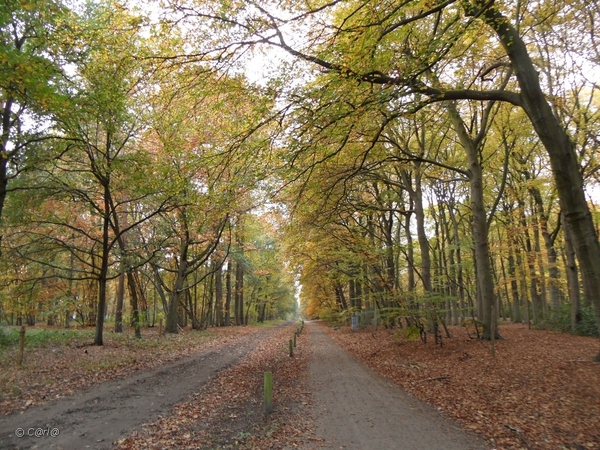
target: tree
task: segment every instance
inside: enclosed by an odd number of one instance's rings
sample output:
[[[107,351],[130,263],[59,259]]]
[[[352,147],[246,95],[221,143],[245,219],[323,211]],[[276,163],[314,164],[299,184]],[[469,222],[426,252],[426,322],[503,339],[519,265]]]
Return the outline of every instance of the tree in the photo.
[[[159,86],[150,101],[152,119],[151,128],[144,139],[154,155],[158,178],[169,182],[171,213],[162,215],[159,224],[160,250],[152,260],[157,284],[168,292],[165,332],[176,333],[181,298],[193,287],[210,278],[225,262],[215,258],[229,258],[227,272],[231,271],[231,254],[229,250],[215,253],[219,246],[223,249],[231,246],[230,233],[241,232],[240,219],[252,206],[251,193],[268,171],[268,157],[270,150],[270,138],[266,132],[256,131],[272,100],[260,90],[247,85],[243,77],[217,77],[208,66],[201,64],[182,65],[178,62],[169,66],[171,76],[160,79]],[[237,264],[234,311],[237,325],[243,323],[243,274]],[[193,286],[189,277],[207,264],[213,268],[195,279]]]
[[[53,113],[62,108],[64,99],[60,94],[58,87],[64,84],[62,62],[68,59],[72,44],[65,34],[73,22],[70,11],[59,1],[47,0],[36,2],[9,0],[0,5],[0,96],[0,224],[3,215],[7,194],[11,190],[10,183],[22,173],[30,168],[43,150],[43,142],[52,137],[52,131],[46,126]]]
[[[454,1],[437,3],[415,2],[399,7],[395,4],[383,5],[378,2],[347,2],[341,5],[336,2],[313,8],[290,6],[292,21],[304,24],[311,30],[304,41],[287,39],[284,30],[289,28],[289,22],[268,11],[268,6],[250,3],[226,22],[226,29],[239,26],[238,30],[245,37],[224,47],[231,52],[247,43],[274,45],[304,61],[316,65],[343,89],[358,83],[380,87],[373,90],[371,101],[377,105],[387,104],[399,114],[409,113],[433,102],[460,100],[482,101],[486,100],[506,102],[523,108],[546,151],[552,167],[556,186],[566,218],[572,229],[577,256],[581,265],[586,292],[600,292],[600,247],[589,208],[586,201],[580,169],[571,139],[564,125],[554,113],[544,92],[530,53],[518,28],[512,25],[502,7],[492,2],[474,1],[462,2],[460,9]],[[490,50],[483,56],[478,74],[483,79],[505,64],[501,57],[507,58],[513,69],[519,91],[465,88],[453,81],[461,77],[446,76],[442,86],[431,86],[426,77],[432,68],[445,67],[460,73],[463,50],[474,43],[473,33],[479,33],[478,42],[485,36]],[[199,17],[222,21],[221,15],[208,9],[198,12]],[[600,300],[595,300],[597,319],[600,324]],[[494,47],[491,35],[496,37],[502,48]],[[340,98],[347,98],[340,88]],[[315,23],[327,25],[316,28]]]
[[[65,87],[64,97],[70,96],[67,107],[54,112],[54,133],[58,136],[47,150],[52,157],[33,168],[30,180],[48,205],[57,200],[72,201],[89,211],[79,210],[80,215],[58,215],[49,209],[41,210],[47,216],[38,215],[35,220],[41,227],[51,227],[46,236],[50,246],[56,250],[69,252],[87,266],[87,273],[80,276],[94,278],[98,284],[95,344],[102,345],[104,320],[107,306],[107,282],[116,275],[110,271],[120,258],[122,268],[135,265],[128,257],[123,233],[154,216],[161,208],[159,199],[158,210],[150,210],[135,221],[125,225],[121,219],[151,197],[156,197],[160,190],[150,184],[142,173],[149,161],[143,150],[135,146],[134,142],[143,125],[135,99],[141,88],[140,66],[129,51],[141,50],[138,32],[141,19],[118,9],[112,10],[109,4],[94,6],[84,11],[77,24],[82,31],[77,37],[78,58],[72,85]],[[57,276],[72,277],[69,267],[54,264],[50,255],[45,255],[34,249],[28,256],[55,268]],[[34,241],[41,242],[46,238],[38,233]],[[122,253],[118,257],[113,253],[116,245]],[[128,276],[131,291],[133,282],[132,277]],[[85,223],[86,212],[89,223]]]

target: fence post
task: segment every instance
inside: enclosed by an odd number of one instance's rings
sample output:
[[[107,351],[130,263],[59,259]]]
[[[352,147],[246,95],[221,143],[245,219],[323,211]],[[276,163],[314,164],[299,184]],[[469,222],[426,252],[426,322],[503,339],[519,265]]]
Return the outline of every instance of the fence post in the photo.
[[[272,372],[264,372],[264,406],[266,414],[270,414],[273,410],[272,401]]]

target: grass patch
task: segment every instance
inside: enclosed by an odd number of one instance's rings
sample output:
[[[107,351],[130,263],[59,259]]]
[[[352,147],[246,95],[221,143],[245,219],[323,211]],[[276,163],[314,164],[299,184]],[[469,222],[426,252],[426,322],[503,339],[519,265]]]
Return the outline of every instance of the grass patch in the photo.
[[[85,329],[58,329],[46,328],[26,327],[25,344],[27,348],[34,348],[52,346],[57,346],[71,344],[75,341],[76,342],[93,339],[94,335],[93,330]],[[13,347],[17,345],[19,341],[20,327],[2,327],[0,330],[0,351],[7,347]]]
[[[258,322],[251,325],[253,326],[261,327],[265,327],[278,326],[286,323],[288,322],[284,319],[277,319],[273,320],[268,320],[262,323]]]

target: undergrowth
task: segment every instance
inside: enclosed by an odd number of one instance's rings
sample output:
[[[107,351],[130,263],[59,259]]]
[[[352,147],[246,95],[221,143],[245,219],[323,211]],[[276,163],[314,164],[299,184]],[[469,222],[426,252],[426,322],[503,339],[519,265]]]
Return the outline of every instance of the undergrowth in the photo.
[[[540,327],[541,328],[567,333],[571,333],[571,309],[570,304],[565,304],[557,311],[551,311],[550,317],[544,320]],[[593,306],[582,307],[580,311],[580,321],[576,326],[573,334],[584,336],[599,336],[598,326],[596,321],[595,312]]]

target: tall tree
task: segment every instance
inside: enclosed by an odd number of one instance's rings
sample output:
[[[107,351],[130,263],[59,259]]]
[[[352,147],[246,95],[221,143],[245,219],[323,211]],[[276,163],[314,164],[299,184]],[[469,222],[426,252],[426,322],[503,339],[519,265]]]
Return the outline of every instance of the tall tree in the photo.
[[[0,106],[0,222],[2,218],[7,195],[11,189],[9,183],[34,164],[43,149],[42,142],[52,137],[53,133],[48,126],[51,121],[52,113],[61,110],[64,98],[60,95],[58,87],[64,84],[63,65],[68,62],[73,42],[67,35],[70,27],[74,24],[72,14],[60,1],[48,0],[38,2],[7,0],[0,5]]]
[[[348,98],[342,90],[355,91],[350,85],[361,82],[375,87],[371,100],[376,105],[386,104],[401,114],[423,107],[427,103],[454,100],[490,100],[506,102],[523,108],[546,151],[553,171],[556,186],[566,218],[572,229],[576,251],[587,292],[600,292],[600,247],[584,191],[583,181],[572,141],[561,119],[555,114],[545,94],[529,50],[518,27],[512,24],[503,4],[473,0],[458,4],[454,1],[434,3],[416,2],[400,6],[372,1],[366,2],[347,2],[341,5],[336,2],[315,8],[291,6],[292,17],[314,31],[307,34],[304,40],[290,38],[286,33],[290,21],[268,11],[268,6],[252,4],[239,7],[226,22],[227,29],[239,26],[238,31],[247,35],[227,49],[231,51],[242,46],[241,42],[264,43],[279,47],[296,57],[320,67],[333,80],[336,76],[341,98]],[[476,89],[472,81],[463,84],[461,77],[446,76],[443,86],[431,86],[426,78],[433,67],[460,68],[464,49],[485,38],[489,49],[480,60],[481,69],[478,74],[483,80],[504,64],[501,58],[506,57],[513,68],[519,92],[488,88]],[[222,16],[209,10],[209,6],[198,13],[199,17],[222,21]],[[597,319],[600,324],[600,301],[595,297]],[[499,48],[493,45],[493,35],[500,44]],[[520,20],[522,10],[513,15]],[[479,33],[479,39],[473,39],[473,33]],[[314,24],[328,24],[318,28]],[[457,85],[453,79],[461,80]]]

